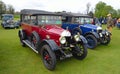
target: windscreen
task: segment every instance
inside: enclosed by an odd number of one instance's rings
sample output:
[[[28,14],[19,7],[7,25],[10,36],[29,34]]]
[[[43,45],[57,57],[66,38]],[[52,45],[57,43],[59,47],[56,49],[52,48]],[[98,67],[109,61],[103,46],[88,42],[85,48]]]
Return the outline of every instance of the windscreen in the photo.
[[[91,24],[93,20],[93,18],[81,17],[77,17],[76,19],[75,17],[75,22],[81,24]]]
[[[11,20],[9,19],[13,20],[13,16],[3,16],[3,18],[1,19],[6,20]]]
[[[62,16],[45,16],[41,15],[43,16],[38,16],[38,25],[45,24],[54,24],[56,25],[59,24],[57,25],[62,24],[61,17]]]

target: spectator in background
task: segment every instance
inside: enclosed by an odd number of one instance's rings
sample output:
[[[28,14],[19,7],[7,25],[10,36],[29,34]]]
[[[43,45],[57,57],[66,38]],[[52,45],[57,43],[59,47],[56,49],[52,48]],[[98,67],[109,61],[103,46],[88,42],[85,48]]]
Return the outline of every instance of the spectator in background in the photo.
[[[107,24],[107,18],[105,16],[104,20],[104,24]]]
[[[103,19],[102,15],[99,19],[99,23],[102,24]]]
[[[117,18],[114,18],[113,20],[114,26],[114,28],[117,23]]]
[[[96,17],[93,17],[93,19],[92,24],[95,25],[95,21]]]
[[[113,24],[113,22],[111,14],[108,14],[107,17],[107,30],[111,32],[112,32]]]
[[[117,26],[120,30],[120,17],[117,21],[116,27]]]
[[[106,24],[106,20],[107,21],[105,17],[104,17],[102,21],[102,24]]]
[[[94,17],[94,24],[97,26],[102,26],[98,18]]]

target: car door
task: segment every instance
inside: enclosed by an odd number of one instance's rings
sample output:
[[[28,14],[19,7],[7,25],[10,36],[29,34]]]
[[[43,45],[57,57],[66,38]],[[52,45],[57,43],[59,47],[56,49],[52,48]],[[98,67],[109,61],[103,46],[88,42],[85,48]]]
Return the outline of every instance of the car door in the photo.
[[[22,20],[21,25],[22,29],[26,32],[27,36],[30,36],[32,31],[32,28],[30,22],[30,16],[26,15],[22,17],[25,19]]]

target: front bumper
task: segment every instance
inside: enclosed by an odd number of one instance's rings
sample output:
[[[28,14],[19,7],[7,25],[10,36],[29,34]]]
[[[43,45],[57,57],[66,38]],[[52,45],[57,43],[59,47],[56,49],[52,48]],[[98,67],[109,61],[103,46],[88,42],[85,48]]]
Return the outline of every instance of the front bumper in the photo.
[[[87,42],[87,41],[84,37],[80,35],[80,37],[79,41],[74,41],[76,40],[72,37],[65,37],[66,39],[66,43],[65,44],[61,44],[61,48],[65,49],[66,48],[72,48],[76,46],[76,44],[82,44],[82,43],[86,44]]]
[[[14,28],[16,26],[12,25],[4,25],[5,28]]]
[[[4,24],[4,27],[7,28],[16,28],[20,26],[13,24],[12,24]]]
[[[109,31],[105,30],[103,30],[103,31],[98,33],[99,37],[99,42],[104,42],[102,41],[111,36],[111,33]]]

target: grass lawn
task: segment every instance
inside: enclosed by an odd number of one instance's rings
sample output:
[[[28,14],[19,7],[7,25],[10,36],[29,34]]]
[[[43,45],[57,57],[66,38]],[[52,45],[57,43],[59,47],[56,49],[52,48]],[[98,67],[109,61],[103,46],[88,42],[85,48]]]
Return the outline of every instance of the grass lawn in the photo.
[[[120,74],[120,38],[120,30],[119,30],[116,28],[113,29],[112,34],[112,40],[110,44],[108,46],[100,45],[95,49],[93,50],[88,49],[88,55],[85,59],[81,61],[77,60],[76,59],[72,57],[73,58],[66,59],[62,61],[57,61],[57,63],[55,71],[50,71],[45,68],[42,62],[41,57],[30,49],[31,48],[26,47],[22,47],[20,44],[19,39],[17,34],[18,30],[19,29],[6,29],[8,30],[3,29],[0,25],[0,74]]]
[[[14,16],[14,20],[20,20],[20,15],[19,14],[15,14]]]

